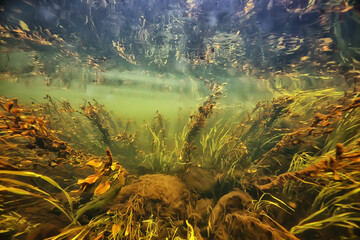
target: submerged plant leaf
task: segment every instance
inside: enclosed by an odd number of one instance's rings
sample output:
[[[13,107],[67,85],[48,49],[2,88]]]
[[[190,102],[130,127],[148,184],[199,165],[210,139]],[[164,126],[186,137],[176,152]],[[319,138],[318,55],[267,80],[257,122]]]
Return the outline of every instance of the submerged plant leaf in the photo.
[[[13,187],[9,187],[1,185],[0,186],[0,192],[3,191],[9,192],[20,195],[24,195],[31,196],[40,197],[40,195],[36,195],[36,194],[30,192],[23,189]]]
[[[99,240],[104,238],[104,232],[102,232],[102,233],[98,235],[98,236],[93,239],[94,240]]]
[[[19,20],[19,24],[22,30],[26,31],[30,31],[30,30],[27,24],[21,20]]]
[[[121,229],[121,225],[115,224],[113,224],[112,229],[112,234],[115,240],[116,238],[116,237],[118,233],[118,231],[119,233]]]
[[[96,168],[94,169],[100,168],[103,163],[104,162],[101,162],[95,159],[91,160],[85,164],[87,165]]]
[[[101,175],[96,174],[88,176],[86,179],[79,179],[77,183],[77,184],[81,185],[80,188],[80,189],[72,191],[73,192],[78,192],[85,191],[88,187],[96,182],[100,176]]]
[[[72,200],[71,199],[68,193],[62,188],[61,188],[59,184],[49,177],[31,172],[25,171],[16,171],[0,170],[0,174],[14,175],[19,176],[28,177],[39,178],[47,182],[53,186],[57,188],[62,191],[68,201],[68,202],[70,206],[70,210],[74,209],[73,208]]]
[[[26,187],[45,195],[36,194],[32,192],[19,188],[13,187],[9,187],[1,185],[0,186],[0,192],[4,191],[19,195],[22,195],[35,197],[43,200],[49,203],[58,209],[67,216],[70,221],[73,222],[73,216],[71,212],[70,213],[55,199],[49,194],[35,187],[25,183],[15,180],[2,178],[1,181],[6,181],[6,182],[19,185],[21,187]]]
[[[80,189],[72,191],[73,192],[82,192],[87,190],[89,186],[93,184],[99,179],[100,175],[99,174],[89,175],[86,179],[79,179],[77,183],[77,184],[81,185],[80,188]]]
[[[186,220],[186,224],[188,228],[188,232],[187,237],[188,240],[196,240],[197,238],[195,236],[194,230],[192,225],[187,221],[189,220]]]
[[[105,192],[103,195],[97,197],[91,201],[87,203],[76,212],[75,216],[75,220],[79,219],[83,214],[90,210],[97,209],[98,209],[107,204],[115,198],[122,187],[125,183],[124,178],[122,178],[114,184],[110,190]]]
[[[103,194],[109,190],[110,188],[111,183],[110,181],[106,181],[104,182],[99,184],[97,188],[95,189],[94,194],[95,195],[99,195]]]
[[[78,184],[82,184],[80,185],[86,184],[90,184],[88,185],[95,183],[99,177],[98,173],[93,175],[88,176],[86,179],[80,179],[78,180]]]

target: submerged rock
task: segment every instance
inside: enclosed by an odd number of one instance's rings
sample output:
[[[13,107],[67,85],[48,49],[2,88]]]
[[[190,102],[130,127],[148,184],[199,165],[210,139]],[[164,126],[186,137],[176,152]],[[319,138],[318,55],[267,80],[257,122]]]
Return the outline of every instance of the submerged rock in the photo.
[[[187,202],[189,201],[190,195],[189,191],[181,180],[181,179],[175,176],[160,174],[148,174],[140,177],[132,183],[122,188],[117,198],[115,199],[113,204],[110,209],[113,211],[126,211],[130,206],[136,215],[146,216],[150,216],[152,211],[156,215],[164,217],[170,217],[174,219],[185,216]]]
[[[216,174],[211,170],[206,169],[197,167],[195,166],[191,166],[188,171],[185,175],[184,177],[184,181],[190,190],[191,189],[195,189],[197,192],[204,193],[212,192],[214,188],[216,185]]]

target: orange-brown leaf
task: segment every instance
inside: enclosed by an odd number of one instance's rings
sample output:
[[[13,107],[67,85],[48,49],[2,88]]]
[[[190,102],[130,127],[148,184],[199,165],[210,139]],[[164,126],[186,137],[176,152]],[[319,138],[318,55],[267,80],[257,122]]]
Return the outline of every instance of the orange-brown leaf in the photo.
[[[104,182],[99,184],[97,188],[95,189],[94,194],[95,195],[99,195],[103,194],[108,191],[110,187],[110,183],[111,183],[110,181],[106,181]]]
[[[99,240],[104,238],[104,232],[103,232],[95,238],[92,240]]]
[[[78,180],[78,184],[84,184],[84,183],[88,184],[92,184],[96,182],[99,177],[99,175],[95,174],[96,175],[91,175],[89,176],[85,179],[80,179]]]
[[[113,224],[112,229],[112,234],[115,239],[116,237],[116,236],[121,229],[121,225],[115,224]]]
[[[98,168],[104,163],[95,159],[92,160],[90,160],[90,161],[86,163],[86,165],[91,166],[95,168]]]

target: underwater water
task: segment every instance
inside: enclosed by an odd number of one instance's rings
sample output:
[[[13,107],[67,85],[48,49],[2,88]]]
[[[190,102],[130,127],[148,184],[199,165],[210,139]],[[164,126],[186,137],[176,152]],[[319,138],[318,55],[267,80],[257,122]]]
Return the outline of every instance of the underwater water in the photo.
[[[43,0],[6,0],[0,2],[0,239],[47,239],[130,239],[248,240],[285,239],[360,239],[360,4],[353,0]]]

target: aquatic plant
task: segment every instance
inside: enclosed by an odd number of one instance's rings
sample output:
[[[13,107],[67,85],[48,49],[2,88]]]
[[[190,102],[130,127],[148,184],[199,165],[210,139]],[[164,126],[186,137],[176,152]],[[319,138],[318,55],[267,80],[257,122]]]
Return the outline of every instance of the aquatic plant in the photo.
[[[216,83],[212,83],[209,87],[214,93],[207,97],[206,101],[198,107],[198,112],[190,116],[190,119],[187,125],[187,130],[184,141],[183,145],[183,149],[181,151],[180,156],[180,160],[185,163],[185,173],[188,169],[192,162],[192,157],[191,155],[193,150],[196,149],[195,139],[201,129],[205,127],[206,120],[211,116],[216,103],[223,93],[222,88],[224,87]]]
[[[294,209],[293,209],[281,200],[272,195],[268,193],[264,193],[258,200],[253,200],[254,207],[253,205],[254,211],[264,210],[268,210],[268,207],[274,206],[288,213],[289,213],[288,210],[292,211],[293,213]],[[268,196],[272,199],[270,200],[265,200],[266,196]]]
[[[147,164],[151,168],[153,172],[158,172],[167,173],[174,172],[181,163],[180,161],[181,145],[185,140],[185,132],[186,128],[184,127],[180,133],[173,136],[167,136],[166,132],[165,121],[163,116],[157,112],[156,114],[155,121],[152,125],[148,124],[145,125],[146,130],[150,133],[151,148],[149,152],[139,151],[138,157],[143,163]],[[143,148],[146,148],[145,142]]]
[[[240,140],[232,135],[233,128],[235,127],[230,123],[235,120],[233,119],[227,121],[219,120],[214,124],[208,127],[204,131],[200,136],[199,144],[201,147],[201,166],[208,167],[218,167],[222,170],[227,170],[228,172],[235,167],[240,167],[240,165],[246,165],[247,163],[246,157],[248,153],[247,148]]]
[[[93,125],[96,126],[97,130],[100,132],[101,140],[105,145],[110,147],[113,148],[113,143],[111,139],[110,130],[109,128],[115,126],[110,116],[106,111],[104,108],[104,106],[99,104],[94,98],[93,100],[93,104],[88,101],[83,105],[79,108],[83,111],[81,113],[92,122]]]
[[[112,152],[107,147],[106,151],[107,161],[100,164],[92,163],[92,165],[99,171],[95,174],[91,175],[84,179],[79,179],[77,183],[80,185],[80,189],[73,192],[85,192],[94,185],[98,183],[98,184],[93,193],[95,198],[77,210],[74,219],[77,220],[88,211],[101,208],[110,202],[116,197],[118,193],[125,183],[125,178],[128,172],[118,163],[113,161]]]
[[[336,90],[327,89],[325,90],[309,91],[307,92],[301,91],[290,97],[283,97],[276,99],[269,103],[259,102],[254,109],[251,114],[241,120],[241,123],[236,126],[232,132],[233,138],[245,145],[249,154],[244,164],[251,165],[250,163],[255,163],[258,168],[281,166],[282,173],[288,168],[292,158],[291,154],[295,154],[298,152],[307,152],[312,154],[316,154],[322,146],[321,145],[327,136],[331,133],[334,128],[334,124],[341,120],[341,112],[352,111],[353,107],[347,109],[346,104],[353,106],[355,103],[352,95],[345,96]],[[312,119],[302,117],[310,115],[313,115]],[[322,106],[316,105],[320,98],[319,104],[325,104]],[[302,112],[306,113],[303,115],[299,114]]]
[[[1,214],[0,221],[0,236],[3,238],[10,238],[10,237],[14,238],[23,237],[30,232],[34,230],[37,226],[37,224],[33,224],[26,219],[24,217],[17,213],[12,211],[7,212],[9,213],[5,213]]]
[[[188,164],[191,162],[191,151],[197,147],[194,146],[194,142],[195,138],[200,130],[204,127],[206,119],[210,117],[212,113],[212,109],[214,105],[211,102],[211,104],[203,106],[199,106],[198,109],[198,113],[194,115],[190,116],[190,121],[188,125],[188,131],[185,138],[184,147],[182,152],[181,159]]]
[[[282,201],[276,198],[272,199],[278,201],[277,203],[270,201],[266,202],[262,199],[264,195],[257,201],[253,201],[251,197],[248,194],[238,190],[235,190],[223,196],[219,200],[213,209],[209,221],[209,228],[213,238],[230,237],[241,233],[244,239],[252,239],[255,237],[261,237],[268,238],[265,236],[270,236],[270,238],[281,239],[298,239],[292,234],[275,221],[268,215],[265,212],[265,207],[271,205],[281,203]]]
[[[310,214],[297,224],[291,228],[291,233],[298,235],[305,234],[310,229],[320,231],[331,226],[335,226],[350,230],[354,228],[359,228],[358,223],[359,206],[355,200],[359,193],[358,178],[359,180],[359,168],[358,164],[359,152],[358,143],[354,142],[346,147],[354,150],[347,152],[341,143],[336,145],[335,157],[328,154],[334,154],[334,150],[328,153],[323,156],[315,158],[307,164],[307,168],[301,168],[298,170],[282,174],[271,180],[270,183],[259,185],[259,189],[267,191],[276,187],[288,184],[291,182],[299,182],[303,185],[292,183],[287,192],[293,194],[295,198],[298,194],[298,188],[303,188],[307,185],[311,186],[309,190],[317,193],[310,210]]]
[[[355,93],[339,98],[337,93],[325,98],[326,91],[314,93],[306,92],[299,94],[291,100],[285,98],[275,99],[267,105],[262,102],[234,128],[230,122],[216,120],[208,121],[203,110],[197,113],[183,129],[173,139],[166,135],[167,129],[162,116],[157,112],[154,125],[146,125],[147,133],[138,137],[150,136],[150,151],[142,153],[137,151],[138,159],[152,167],[152,172],[173,173],[185,162],[180,160],[181,155],[186,147],[194,158],[189,164],[201,163],[204,172],[209,167],[217,167],[214,176],[216,184],[210,187],[220,186],[226,195],[226,185],[237,186],[252,194],[258,190],[266,192],[255,199],[235,194],[231,200],[231,194],[217,202],[217,208],[208,204],[208,214],[197,212],[196,200],[202,192],[191,193],[181,178],[157,174],[125,177],[126,172],[116,159],[109,147],[105,152],[106,159],[84,154],[67,146],[67,159],[81,166],[91,166],[95,173],[76,179],[81,191],[71,192],[79,197],[69,199],[75,202],[76,208],[70,208],[70,203],[65,204],[41,189],[8,177],[4,178],[19,194],[23,193],[25,206],[27,197],[36,198],[49,203],[61,212],[73,225],[66,228],[52,239],[64,239],[68,237],[88,239],[154,239],[164,237],[171,239],[195,238],[204,233],[204,222],[211,222],[208,226],[208,236],[213,237],[224,231],[229,235],[240,233],[241,229],[233,230],[223,227],[224,220],[246,227],[250,224],[261,233],[269,232],[274,236],[285,236],[292,240],[307,233],[310,229],[320,231],[333,225],[347,229],[356,228],[358,206],[351,199],[358,196],[357,186],[358,170],[357,162],[358,154],[357,137],[358,121],[356,117],[359,104]],[[278,157],[282,151],[270,151],[281,143],[284,149],[292,148],[295,154],[283,157],[289,161],[287,172],[274,172],[272,165],[265,170],[274,173],[270,176],[264,175],[263,165],[268,159],[257,165],[253,163],[259,153],[267,148],[269,152],[268,156]],[[303,216],[303,220],[299,217],[295,217],[294,222],[288,229],[282,226],[282,220],[276,218],[276,211],[295,214],[298,210],[296,198],[303,187],[313,194],[314,204]],[[317,114],[303,123],[292,123],[288,115],[295,114],[306,103],[308,108],[315,108],[314,101],[320,99],[328,103],[329,99],[339,106],[328,106],[322,114]],[[335,149],[323,154],[319,147],[324,146],[332,146],[330,135],[333,131],[344,133],[345,145],[337,144]],[[117,144],[139,149],[143,147],[135,145],[136,137],[123,130],[118,136]],[[6,110],[6,103],[11,101],[5,99],[2,105],[8,125],[4,124],[4,129],[15,128],[20,132],[27,131],[27,128],[18,128],[14,121],[15,117]],[[47,113],[61,109],[67,109],[63,114],[78,114],[65,102],[60,104],[52,99]],[[40,122],[39,129],[32,133],[56,140],[53,132]],[[223,203],[231,209],[225,218],[221,217],[220,209]],[[17,167],[4,162],[0,167],[14,169],[10,171],[21,173]],[[243,208],[233,209],[231,201],[243,201]],[[249,129],[264,137],[253,139],[249,138],[254,135]],[[171,201],[179,205],[174,205],[169,202],[170,196],[176,196],[181,198]],[[19,124],[32,115],[28,114],[16,121]],[[315,142],[319,148],[307,147]],[[333,218],[347,221],[343,225]],[[279,194],[278,188],[284,188],[283,195]],[[188,139],[192,139],[192,145],[186,145]],[[49,146],[46,151],[58,151]],[[335,127],[331,132],[324,134],[328,129]],[[172,182],[171,188],[163,183]],[[294,143],[295,138],[305,140]],[[100,213],[96,216],[91,215],[96,211]],[[184,176],[183,169],[178,175]],[[112,142],[117,138],[111,135]],[[190,173],[196,170],[188,168]],[[288,202],[295,202],[289,207]],[[87,195],[92,196],[85,201]],[[75,225],[78,221],[83,225]],[[256,149],[256,144],[262,147]],[[211,103],[208,108],[212,111]],[[283,131],[276,130],[277,126]],[[34,231],[30,227],[27,231]],[[275,138],[272,133],[278,134]],[[180,191],[172,194],[171,191]]]
[[[148,127],[149,132],[151,133],[153,137],[152,144],[152,151],[149,153],[144,155],[143,157],[143,161],[149,164],[154,172],[168,172],[172,171],[178,162],[178,149],[170,150],[168,148],[165,142],[165,140],[161,133],[160,134],[156,134],[152,129]]]
[[[9,199],[1,204],[6,208],[1,211],[6,212],[11,211],[11,209],[15,209],[29,205],[36,204],[31,198],[35,199],[39,201],[44,201],[49,203],[55,207],[63,213],[68,219],[72,223],[76,223],[73,213],[73,205],[72,200],[69,194],[62,188],[52,179],[46,176],[26,171],[18,171],[0,170],[0,175],[8,176],[9,178],[4,177],[0,179],[3,184],[0,187],[0,192],[2,192],[2,199]],[[26,177],[40,179],[50,184],[54,187],[58,189],[63,193],[66,198],[68,206],[64,205],[57,199],[47,192],[38,187],[28,183],[24,180],[20,180],[14,179],[9,177]],[[20,203],[16,198],[19,198],[26,201],[24,203]]]

